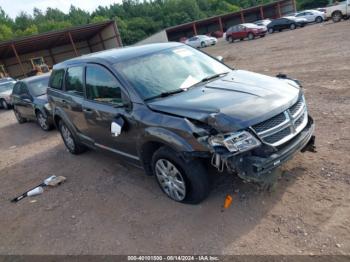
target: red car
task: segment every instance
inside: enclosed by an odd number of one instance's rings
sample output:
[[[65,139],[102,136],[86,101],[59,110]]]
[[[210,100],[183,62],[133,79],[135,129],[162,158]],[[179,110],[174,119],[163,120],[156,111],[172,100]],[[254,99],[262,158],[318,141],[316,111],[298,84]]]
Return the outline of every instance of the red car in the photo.
[[[246,23],[244,24],[240,24],[229,28],[226,33],[226,40],[230,42],[232,42],[237,39],[243,40],[247,37],[250,41],[251,40],[257,37],[263,37],[265,36],[267,32],[267,28],[264,26],[260,26],[250,23]]]

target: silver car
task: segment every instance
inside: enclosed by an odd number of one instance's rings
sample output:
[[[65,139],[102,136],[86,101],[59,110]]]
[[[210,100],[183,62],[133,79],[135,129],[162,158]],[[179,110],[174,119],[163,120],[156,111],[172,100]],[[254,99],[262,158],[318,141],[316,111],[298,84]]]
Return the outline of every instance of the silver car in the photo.
[[[300,12],[295,15],[295,17],[300,18],[305,18],[308,22],[309,23],[320,23],[326,20],[326,14],[323,12],[316,10],[306,10],[301,12]]]
[[[195,48],[202,48],[216,44],[216,41],[213,40],[212,37],[209,37],[205,35],[196,35],[186,40],[185,43],[186,44]]]
[[[5,78],[0,80],[0,104],[2,108],[7,110],[8,109],[12,106],[12,104],[10,96],[12,92],[14,86],[16,82],[14,79],[10,78]]]

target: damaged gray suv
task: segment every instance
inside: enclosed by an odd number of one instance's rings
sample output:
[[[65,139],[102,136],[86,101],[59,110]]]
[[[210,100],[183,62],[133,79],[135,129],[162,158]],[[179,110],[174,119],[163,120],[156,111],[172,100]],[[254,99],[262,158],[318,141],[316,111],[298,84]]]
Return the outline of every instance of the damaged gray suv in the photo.
[[[48,98],[52,108],[54,122],[60,131],[64,142],[69,151],[74,154],[82,153],[88,148],[107,150],[144,168],[147,174],[154,175],[162,191],[173,200],[186,203],[199,203],[210,193],[210,183],[207,170],[211,164],[219,170],[236,174],[244,180],[263,184],[272,172],[299,151],[314,151],[314,123],[308,113],[302,89],[298,82],[285,76],[271,77],[241,70],[233,70],[218,60],[188,46],[177,43],[165,43],[111,50],[80,57],[55,65],[51,77],[48,90]]]

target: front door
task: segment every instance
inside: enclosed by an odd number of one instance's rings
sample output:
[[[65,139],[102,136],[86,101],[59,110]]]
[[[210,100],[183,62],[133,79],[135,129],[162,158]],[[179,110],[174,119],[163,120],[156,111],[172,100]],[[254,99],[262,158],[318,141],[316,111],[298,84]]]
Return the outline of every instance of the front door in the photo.
[[[79,66],[75,66],[68,68],[65,77],[65,83],[64,87],[66,92],[58,99],[57,103],[63,108],[65,113],[71,121],[71,124],[73,124],[75,129],[80,133],[84,133],[87,127],[86,122],[84,117],[82,105],[84,100],[84,65]]]
[[[92,139],[97,147],[103,148],[114,152],[129,159],[137,160],[136,141],[137,133],[135,120],[133,118],[131,108],[125,105],[128,100],[126,93],[122,88],[115,76],[106,68],[100,65],[94,64],[88,64],[86,67],[86,76],[85,80],[86,94],[86,99],[83,104],[83,109],[86,122],[88,127],[84,135]],[[119,124],[124,123],[122,127],[122,131],[119,135],[112,134],[111,129],[112,121]]]

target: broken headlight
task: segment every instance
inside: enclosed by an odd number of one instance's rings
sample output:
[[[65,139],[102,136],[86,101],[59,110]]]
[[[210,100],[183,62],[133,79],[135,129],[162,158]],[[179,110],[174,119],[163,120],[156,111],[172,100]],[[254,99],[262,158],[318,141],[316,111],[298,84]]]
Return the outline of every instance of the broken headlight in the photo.
[[[247,131],[240,131],[242,132],[238,132],[227,134],[221,134],[211,137],[208,139],[208,143],[213,147],[219,146],[224,147],[226,147],[230,152],[235,153],[239,153],[251,150],[252,149],[261,145],[260,141]]]

